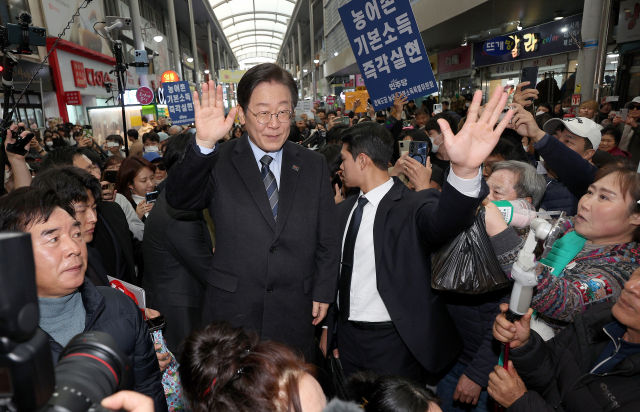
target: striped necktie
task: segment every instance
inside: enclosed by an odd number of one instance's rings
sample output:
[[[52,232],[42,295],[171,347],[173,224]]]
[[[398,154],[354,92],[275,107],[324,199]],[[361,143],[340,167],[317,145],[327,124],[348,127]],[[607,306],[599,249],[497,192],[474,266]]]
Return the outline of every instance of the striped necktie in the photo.
[[[269,166],[273,159],[272,157],[266,155],[261,158],[260,162],[262,163],[261,174],[263,181],[267,194],[274,219],[277,220],[278,198],[278,189],[276,180],[274,175],[270,169]]]

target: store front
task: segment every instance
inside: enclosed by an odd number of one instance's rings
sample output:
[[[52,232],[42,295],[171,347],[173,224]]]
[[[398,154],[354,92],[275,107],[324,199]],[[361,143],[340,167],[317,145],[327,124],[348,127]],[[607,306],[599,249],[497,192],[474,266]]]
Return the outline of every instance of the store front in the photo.
[[[23,122],[30,125],[34,124],[38,127],[46,127],[45,122],[45,117],[53,117],[57,116],[57,111],[53,110],[46,110],[44,103],[55,96],[51,79],[51,75],[49,66],[43,66],[34,79],[17,106],[13,118],[15,122]],[[18,98],[33,76],[41,65],[24,59],[19,61],[18,65],[13,69],[14,91],[14,98],[10,98],[10,108],[13,107],[14,99]],[[0,111],[4,112],[4,96],[0,87]]]
[[[475,90],[474,81],[471,77],[472,73],[472,45],[467,45],[449,51],[438,53],[438,80],[440,92],[440,101],[455,99],[462,95],[472,94]]]
[[[484,96],[490,96],[497,86],[501,85],[512,93],[520,80],[522,69],[526,67],[538,66],[537,84],[541,85],[541,96],[550,103],[574,93],[575,73],[577,69],[578,49],[572,36],[579,36],[582,19],[581,14],[506,35],[514,40],[516,44],[513,50],[505,54],[498,56],[487,54],[484,49],[485,42],[474,43],[474,54],[476,70],[480,70],[481,86]],[[555,91],[556,84],[561,93]]]

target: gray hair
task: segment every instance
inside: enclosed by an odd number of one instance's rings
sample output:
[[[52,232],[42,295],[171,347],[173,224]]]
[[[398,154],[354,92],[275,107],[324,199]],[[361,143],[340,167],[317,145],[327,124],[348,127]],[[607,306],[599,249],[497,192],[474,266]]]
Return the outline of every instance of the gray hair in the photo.
[[[494,163],[492,167],[492,174],[499,170],[506,170],[511,172],[517,177],[517,181],[514,187],[518,198],[522,198],[531,197],[533,206],[537,209],[544,195],[546,188],[546,182],[543,176],[538,174],[535,167],[528,163],[513,160]]]
[[[182,128],[180,126],[176,125],[172,125],[169,130],[169,133],[167,133],[171,136],[178,134],[182,132]]]

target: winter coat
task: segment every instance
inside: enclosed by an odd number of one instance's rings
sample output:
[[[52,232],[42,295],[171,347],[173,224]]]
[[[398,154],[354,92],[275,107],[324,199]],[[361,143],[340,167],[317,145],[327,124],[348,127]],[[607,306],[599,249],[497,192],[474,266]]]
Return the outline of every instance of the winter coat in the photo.
[[[510,356],[515,368],[528,390],[506,410],[510,412],[601,412],[614,410],[618,412],[636,412],[640,410],[640,354],[636,353],[624,359],[609,371],[604,373],[590,373],[599,357],[611,339],[603,329],[604,326],[614,321],[611,312],[612,303],[596,304],[583,314],[575,318],[574,322],[547,343],[533,330],[528,341],[523,347],[511,350]]]

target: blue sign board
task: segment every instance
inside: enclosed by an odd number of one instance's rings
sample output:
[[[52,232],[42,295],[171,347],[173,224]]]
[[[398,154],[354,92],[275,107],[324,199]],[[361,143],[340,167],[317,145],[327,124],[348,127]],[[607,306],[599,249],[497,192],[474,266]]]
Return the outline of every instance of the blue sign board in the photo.
[[[178,81],[180,82],[163,83],[163,88],[165,100],[169,110],[171,120],[173,125],[178,125],[191,124],[195,122],[195,113],[193,105],[192,96],[188,81]]]
[[[439,91],[431,67],[409,0],[353,0],[340,8],[339,12],[374,108],[379,110],[393,105],[395,93],[404,93],[409,100]]]
[[[487,41],[483,45],[483,51],[489,55],[496,56],[504,55],[511,52],[516,43],[514,39],[504,36],[500,36]]]
[[[510,52],[499,55],[487,51],[487,43],[493,42],[494,38],[486,42],[479,42],[474,44],[474,51],[475,67],[479,67],[507,63],[520,60],[535,58],[569,52],[580,49],[574,40],[578,38],[581,31],[582,13],[570,17],[522,30],[503,36],[509,38],[515,42]]]

